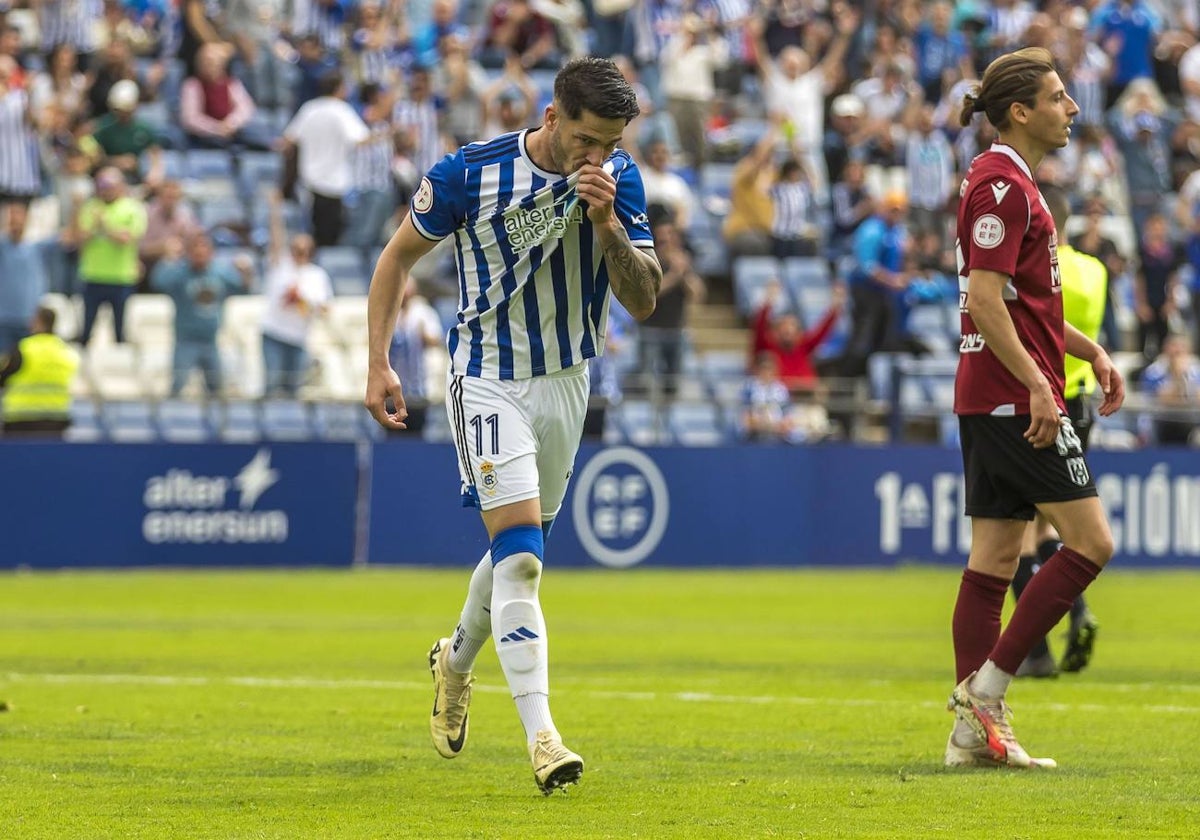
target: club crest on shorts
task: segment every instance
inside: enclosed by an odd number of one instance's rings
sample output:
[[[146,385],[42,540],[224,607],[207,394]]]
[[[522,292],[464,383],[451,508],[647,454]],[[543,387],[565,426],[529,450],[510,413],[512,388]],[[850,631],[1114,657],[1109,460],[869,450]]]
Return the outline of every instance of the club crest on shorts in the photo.
[[[479,466],[479,470],[481,477],[480,482],[485,493],[490,496],[494,496],[497,488],[498,480],[495,470],[495,465],[489,461],[482,461]]]

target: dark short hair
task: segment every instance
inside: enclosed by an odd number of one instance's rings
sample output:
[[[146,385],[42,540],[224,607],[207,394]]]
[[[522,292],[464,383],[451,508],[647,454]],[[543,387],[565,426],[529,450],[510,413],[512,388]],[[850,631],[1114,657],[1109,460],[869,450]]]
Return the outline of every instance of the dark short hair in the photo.
[[[797,173],[803,174],[804,171],[798,159],[789,156],[782,161],[779,166],[778,174],[781,179],[788,178]]]
[[[383,91],[383,87],[379,83],[373,82],[365,82],[359,88],[359,99],[363,105],[368,105],[372,104],[376,97]]]
[[[1056,71],[1052,55],[1048,50],[1038,47],[1028,47],[999,57],[989,64],[979,85],[973,87],[964,95],[960,123],[963,128],[969,126],[974,113],[983,111],[991,123],[998,131],[1009,128],[1009,109],[1013,103],[1019,102],[1031,108],[1035,106],[1043,77],[1047,74]]]
[[[627,124],[639,115],[640,111],[635,93],[614,62],[606,58],[588,56],[570,60],[557,74],[554,84],[554,101],[569,119],[579,119],[584,109],[604,119],[623,119]]]
[[[337,93],[343,87],[343,77],[340,71],[333,70],[319,78],[316,89],[318,96],[331,96]]]
[[[46,306],[38,306],[35,311],[35,320],[42,326],[46,332],[53,332],[56,323],[57,317],[55,310]]]

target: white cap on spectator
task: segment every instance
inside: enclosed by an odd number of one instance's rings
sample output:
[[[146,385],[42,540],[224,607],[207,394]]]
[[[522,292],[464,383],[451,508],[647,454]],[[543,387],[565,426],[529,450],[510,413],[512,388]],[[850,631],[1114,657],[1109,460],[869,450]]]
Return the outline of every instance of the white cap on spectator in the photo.
[[[1083,30],[1087,28],[1089,20],[1088,13],[1081,7],[1075,6],[1065,15],[1064,22],[1067,28]]]
[[[831,111],[832,115],[840,117],[863,116],[865,109],[864,104],[860,98],[853,94],[843,94],[836,97],[833,101],[831,107]]]
[[[108,92],[107,103],[110,109],[121,111],[132,111],[136,109],[140,98],[139,89],[137,83],[131,80],[125,79],[116,82]]]

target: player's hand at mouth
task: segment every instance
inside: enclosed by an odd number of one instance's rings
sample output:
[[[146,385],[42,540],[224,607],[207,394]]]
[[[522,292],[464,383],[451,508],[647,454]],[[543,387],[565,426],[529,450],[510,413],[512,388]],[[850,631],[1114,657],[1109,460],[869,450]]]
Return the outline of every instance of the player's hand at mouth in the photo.
[[[614,224],[616,219],[613,209],[616,194],[616,182],[612,175],[602,167],[589,163],[584,163],[579,169],[580,176],[576,189],[581,201],[585,203],[589,220],[596,226]]]

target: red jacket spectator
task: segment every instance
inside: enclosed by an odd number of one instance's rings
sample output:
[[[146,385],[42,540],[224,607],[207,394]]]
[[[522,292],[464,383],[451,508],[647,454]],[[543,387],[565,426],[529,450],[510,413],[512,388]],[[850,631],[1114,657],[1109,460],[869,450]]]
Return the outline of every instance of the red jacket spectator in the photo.
[[[844,293],[840,286],[835,288],[831,307],[817,324],[807,332],[802,331],[799,320],[795,314],[789,313],[783,314],[773,324],[771,318],[772,302],[769,298],[760,308],[753,320],[752,359],[762,352],[769,352],[778,359],[779,376],[791,391],[809,391],[816,385],[818,377],[811,356],[832,332],[843,305]]]

